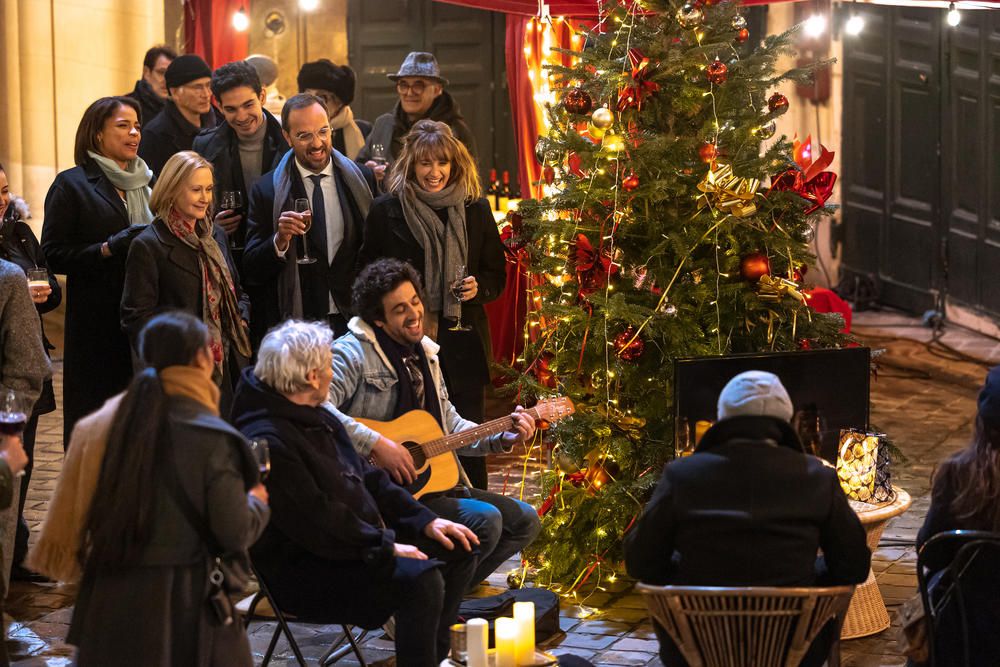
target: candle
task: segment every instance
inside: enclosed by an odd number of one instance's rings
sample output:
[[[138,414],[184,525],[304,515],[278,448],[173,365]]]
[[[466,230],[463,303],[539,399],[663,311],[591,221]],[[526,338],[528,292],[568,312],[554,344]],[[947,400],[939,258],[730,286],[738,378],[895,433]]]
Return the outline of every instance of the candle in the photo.
[[[466,625],[466,635],[467,667],[487,667],[488,629],[488,623],[485,619],[475,618],[468,621]]]
[[[533,602],[515,602],[513,608],[513,614],[518,630],[517,634],[516,657],[517,665],[533,665],[535,660],[535,611]]]
[[[515,667],[515,657],[516,645],[520,638],[518,625],[515,619],[508,617],[496,618],[495,625],[496,667]]]

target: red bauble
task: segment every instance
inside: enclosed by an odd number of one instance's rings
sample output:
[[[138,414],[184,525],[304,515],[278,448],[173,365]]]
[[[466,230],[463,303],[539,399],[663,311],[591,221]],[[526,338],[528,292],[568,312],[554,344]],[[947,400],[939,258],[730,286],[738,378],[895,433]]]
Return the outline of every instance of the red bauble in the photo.
[[[762,253],[751,253],[741,258],[740,265],[740,272],[742,277],[746,280],[752,283],[757,283],[762,276],[771,275],[771,269],[767,255]]]
[[[747,41],[749,37],[749,29],[744,28],[739,30],[737,34],[736,41],[739,43],[743,43]]]
[[[547,185],[553,185],[555,178],[555,171],[553,167],[549,166],[545,166],[543,169],[543,177]]]
[[[634,172],[630,172],[622,181],[622,186],[625,191],[631,192],[638,188],[640,183],[638,176]]]
[[[698,148],[698,153],[701,160],[706,163],[712,163],[718,155],[718,150],[716,146],[713,142],[705,142]]]
[[[723,84],[727,80],[728,74],[728,68],[726,64],[717,59],[706,68],[706,76],[709,81],[714,84],[719,85]]]
[[[563,98],[562,102],[564,107],[568,112],[576,114],[586,114],[590,113],[593,107],[593,100],[589,93],[578,87],[568,90]]]
[[[633,326],[629,326],[622,332],[616,336],[613,342],[616,353],[620,358],[626,361],[634,361],[641,357],[644,352],[645,344],[641,337],[636,336],[636,330]]]
[[[768,107],[771,113],[775,115],[782,115],[788,110],[789,102],[787,97],[780,93],[775,92],[768,100]]]
[[[585,479],[594,490],[599,490],[608,483],[614,481],[620,473],[620,466],[612,459],[605,457],[588,467],[585,472]]]

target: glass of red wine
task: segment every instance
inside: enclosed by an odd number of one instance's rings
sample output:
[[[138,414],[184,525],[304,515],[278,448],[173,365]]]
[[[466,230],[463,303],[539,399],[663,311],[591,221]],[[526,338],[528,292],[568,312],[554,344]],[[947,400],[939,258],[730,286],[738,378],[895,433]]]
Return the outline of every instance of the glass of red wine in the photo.
[[[20,437],[24,430],[28,419],[28,415],[32,407],[26,396],[13,390],[7,390],[0,413],[0,436]],[[14,475],[19,478],[24,475],[24,469]]]

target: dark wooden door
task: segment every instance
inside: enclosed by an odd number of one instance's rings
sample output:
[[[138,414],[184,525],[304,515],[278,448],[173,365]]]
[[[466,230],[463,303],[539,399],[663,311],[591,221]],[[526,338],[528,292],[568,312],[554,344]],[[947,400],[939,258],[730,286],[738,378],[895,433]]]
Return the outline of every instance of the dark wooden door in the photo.
[[[876,279],[881,302],[915,312],[941,306],[945,297],[978,309],[1000,314],[1000,287],[991,275],[1000,260],[1000,167],[994,157],[1000,143],[1000,14],[988,11],[964,11],[958,28],[948,27],[940,10],[858,5],[867,20],[863,35],[845,45],[843,152],[844,275],[862,274]]]
[[[348,19],[348,43],[349,59],[358,76],[357,95],[352,108],[358,117],[373,120],[379,115],[391,111],[397,98],[393,85],[385,76],[396,72],[405,55],[411,51],[426,51],[434,53],[449,84],[447,88],[460,107],[476,138],[481,175],[491,168],[509,169],[516,173],[516,150],[514,145],[504,64],[505,23],[502,14],[425,0],[350,0]]]

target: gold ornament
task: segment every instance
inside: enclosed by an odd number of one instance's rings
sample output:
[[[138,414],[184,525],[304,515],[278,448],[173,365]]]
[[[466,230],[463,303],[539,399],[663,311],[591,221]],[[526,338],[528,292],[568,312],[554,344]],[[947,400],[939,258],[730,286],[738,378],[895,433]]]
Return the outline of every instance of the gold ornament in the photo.
[[[611,128],[614,122],[614,116],[610,109],[606,107],[601,107],[592,112],[591,121],[593,126],[601,130],[607,130]]]
[[[767,275],[762,275],[758,282],[758,296],[761,301],[768,302],[779,302],[785,297],[791,297],[804,304],[807,298],[799,289],[799,285],[793,281],[786,278],[778,278]]]
[[[625,143],[622,136],[612,133],[608,133],[604,135],[602,142],[602,148],[605,152],[617,154],[625,149]]]
[[[593,140],[601,140],[605,136],[606,130],[598,127],[591,122],[588,125],[588,132],[590,136]]]
[[[740,177],[734,175],[730,164],[718,162],[711,168],[696,188],[703,193],[698,199],[699,208],[710,206],[736,217],[744,217],[754,214],[757,209],[754,199],[760,184],[759,180]]]

